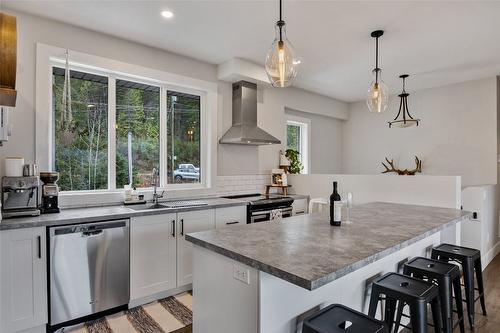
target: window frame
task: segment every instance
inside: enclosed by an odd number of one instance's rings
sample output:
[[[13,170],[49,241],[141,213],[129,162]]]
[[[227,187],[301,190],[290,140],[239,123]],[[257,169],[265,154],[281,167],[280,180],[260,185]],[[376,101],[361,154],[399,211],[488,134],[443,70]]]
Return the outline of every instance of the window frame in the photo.
[[[121,79],[160,87],[160,162],[160,190],[166,190],[172,197],[181,196],[195,190],[199,193],[206,194],[214,193],[216,162],[214,143],[216,128],[217,84],[211,82],[194,79],[105,58],[90,55],[70,50],[70,69],[108,77],[108,189],[92,190],[62,191],[61,195],[87,195],[99,193],[108,194],[118,193],[122,195],[123,189],[116,188],[116,80]],[[167,112],[167,91],[172,91],[196,95],[200,97],[200,162],[201,178],[199,183],[173,184],[167,184],[167,138],[166,134]],[[37,48],[36,70],[37,74],[36,85],[36,152],[35,159],[42,170],[52,170],[54,165],[54,117],[52,88],[53,82],[53,67],[64,67],[64,56],[65,50],[60,48],[38,43]],[[138,189],[142,192],[152,192],[152,187]],[[119,197],[110,195],[114,201]]]
[[[307,118],[300,117],[288,114],[286,114],[285,129],[285,140],[288,140],[288,125],[294,126],[298,126],[300,129],[300,137],[301,161],[303,168],[300,174],[308,174],[310,171],[310,161],[311,153],[310,149],[311,139],[311,120]],[[288,147],[288,142],[286,142],[285,146]]]

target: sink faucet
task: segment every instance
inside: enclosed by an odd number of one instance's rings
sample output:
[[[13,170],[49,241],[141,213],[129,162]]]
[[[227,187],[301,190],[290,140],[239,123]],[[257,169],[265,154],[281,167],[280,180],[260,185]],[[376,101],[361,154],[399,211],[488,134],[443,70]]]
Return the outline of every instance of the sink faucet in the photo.
[[[159,198],[163,198],[164,192],[163,190],[161,195],[157,194],[157,188],[159,184],[159,171],[157,168],[153,168],[152,174],[152,180],[154,192],[153,193],[153,204],[158,204],[158,200]]]

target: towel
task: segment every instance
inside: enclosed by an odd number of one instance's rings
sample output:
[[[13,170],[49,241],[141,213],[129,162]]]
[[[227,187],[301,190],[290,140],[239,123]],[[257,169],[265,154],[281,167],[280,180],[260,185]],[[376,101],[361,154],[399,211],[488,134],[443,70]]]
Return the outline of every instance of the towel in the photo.
[[[271,211],[270,215],[270,219],[271,221],[276,220],[278,220],[277,221],[282,219],[282,213],[281,209],[275,209]]]

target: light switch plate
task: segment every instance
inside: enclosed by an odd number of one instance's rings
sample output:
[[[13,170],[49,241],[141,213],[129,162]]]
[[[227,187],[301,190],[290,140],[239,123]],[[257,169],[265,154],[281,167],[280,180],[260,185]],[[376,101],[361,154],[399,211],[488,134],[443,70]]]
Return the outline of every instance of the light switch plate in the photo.
[[[235,279],[249,285],[250,283],[250,278],[249,273],[250,275],[249,269],[239,265],[234,264],[236,265],[233,265],[233,275],[234,279]]]

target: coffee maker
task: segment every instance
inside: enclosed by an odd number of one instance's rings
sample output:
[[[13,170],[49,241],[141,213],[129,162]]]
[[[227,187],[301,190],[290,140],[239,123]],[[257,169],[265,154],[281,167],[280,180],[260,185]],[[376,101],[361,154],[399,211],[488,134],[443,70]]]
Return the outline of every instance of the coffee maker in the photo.
[[[38,209],[39,201],[39,179],[37,176],[19,177],[14,177],[6,176],[2,178],[2,213],[3,217],[30,216],[36,216],[40,215],[40,210]]]
[[[40,180],[43,182],[41,194],[42,199],[41,210],[42,213],[59,213],[58,200],[59,189],[56,183],[59,178],[59,172],[40,172]]]

